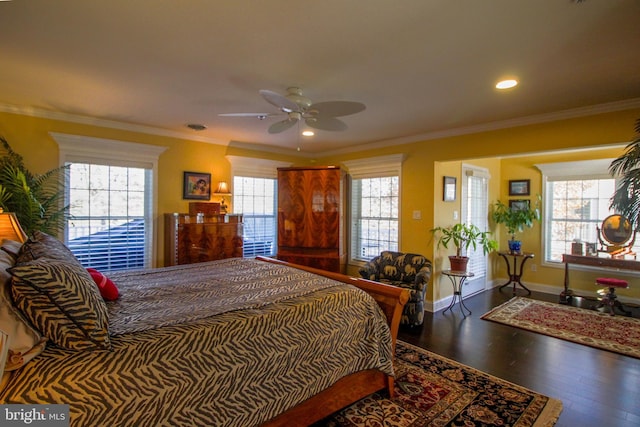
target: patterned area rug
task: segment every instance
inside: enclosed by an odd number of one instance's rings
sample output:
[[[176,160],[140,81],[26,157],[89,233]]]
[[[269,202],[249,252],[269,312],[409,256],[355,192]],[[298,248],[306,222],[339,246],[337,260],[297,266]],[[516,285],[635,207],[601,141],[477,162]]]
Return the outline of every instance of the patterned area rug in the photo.
[[[558,400],[550,398],[414,346],[398,341],[396,348],[396,392],[393,399],[389,399],[386,392],[375,393],[350,406],[314,426],[322,426],[413,427],[424,426],[510,426],[517,427],[534,426],[538,427],[554,425],[562,410],[562,403]]]
[[[621,316],[612,316],[606,313],[520,297],[515,297],[482,316],[485,319],[566,340],[622,354],[640,359],[640,319]]]

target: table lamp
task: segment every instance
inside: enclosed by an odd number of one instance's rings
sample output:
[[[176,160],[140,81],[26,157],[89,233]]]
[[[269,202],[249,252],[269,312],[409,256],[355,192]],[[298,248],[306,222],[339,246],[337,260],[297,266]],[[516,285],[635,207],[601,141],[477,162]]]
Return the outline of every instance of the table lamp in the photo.
[[[220,181],[216,190],[214,194],[219,196],[223,196],[221,197],[220,206],[220,213],[225,214],[227,213],[227,209],[228,207],[225,202],[224,197],[227,196],[231,196],[228,185],[226,181]]]

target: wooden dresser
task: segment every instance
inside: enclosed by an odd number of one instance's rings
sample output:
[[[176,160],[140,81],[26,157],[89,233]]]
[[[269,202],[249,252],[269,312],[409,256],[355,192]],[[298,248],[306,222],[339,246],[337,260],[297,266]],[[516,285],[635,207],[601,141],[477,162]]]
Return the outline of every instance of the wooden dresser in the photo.
[[[343,172],[337,167],[315,167],[311,168],[278,168],[278,250],[277,259],[334,272],[345,272],[346,256],[344,251],[342,202],[343,194]]]
[[[165,217],[165,266],[192,263],[243,256],[243,230],[242,215],[227,215],[223,214],[213,215],[177,213],[167,213]]]

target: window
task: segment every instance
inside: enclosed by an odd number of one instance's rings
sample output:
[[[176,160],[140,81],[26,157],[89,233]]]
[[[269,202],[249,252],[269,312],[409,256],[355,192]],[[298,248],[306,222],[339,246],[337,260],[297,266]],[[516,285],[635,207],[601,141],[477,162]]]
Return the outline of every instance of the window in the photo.
[[[289,163],[235,156],[226,156],[232,165],[233,185],[233,209],[234,213],[243,215],[244,243],[243,257],[254,257],[258,255],[270,256],[275,254],[277,247],[277,168],[290,166]]]
[[[368,260],[385,250],[398,251],[398,198],[399,176],[391,177],[353,179],[352,184],[351,216],[352,220],[351,234],[352,238],[352,245],[351,249],[352,259]]]
[[[269,256],[275,254],[276,240],[276,188],[277,179],[269,178],[258,178],[242,176],[234,176],[233,186],[234,192],[234,213],[243,213],[244,232],[243,257],[254,257],[258,255],[264,255]]]
[[[384,250],[399,251],[399,232],[400,178],[402,155],[388,156],[345,162],[351,176],[350,195],[350,261],[366,261],[378,255]]]
[[[544,190],[543,239],[544,262],[561,262],[563,253],[571,253],[571,244],[577,239],[586,243],[598,243],[598,229],[605,218],[615,212],[609,210],[610,199],[615,190],[615,179],[607,172],[612,159],[603,159],[590,161],[570,162],[536,165],[543,173]]]
[[[85,163],[70,163],[67,186],[71,217],[67,225],[67,246],[84,266],[108,271],[145,268],[150,265],[149,251],[146,246],[149,214],[148,200],[146,195],[150,186],[151,171],[140,168],[132,168]]]
[[[69,167],[65,185],[67,202],[70,206],[71,218],[66,225],[65,240],[67,245],[85,267],[91,267],[104,271],[126,270],[151,267],[154,259],[153,225],[157,162],[158,157],[167,147],[153,146],[56,133],[52,134],[60,147],[61,162]]]

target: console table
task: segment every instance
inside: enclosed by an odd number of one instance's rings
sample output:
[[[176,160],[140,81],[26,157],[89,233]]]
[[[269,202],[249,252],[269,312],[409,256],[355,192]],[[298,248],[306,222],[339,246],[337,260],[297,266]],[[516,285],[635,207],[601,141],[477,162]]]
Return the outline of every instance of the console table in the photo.
[[[521,279],[523,274],[525,262],[529,259],[533,258],[535,254],[525,252],[521,253],[501,252],[497,253],[505,260],[507,268],[507,273],[510,279],[505,284],[501,285],[499,289],[501,289],[513,283],[513,295],[516,295],[516,285],[518,285],[531,294],[531,291],[526,286],[521,283]],[[518,259],[522,259],[521,260],[518,273]],[[511,257],[513,262],[511,265],[509,258]]]
[[[569,264],[573,264],[604,268],[605,269],[612,269],[634,271],[640,271],[640,261],[616,258],[609,258],[594,256],[575,255],[569,254],[563,254],[562,261],[565,265],[564,289],[560,295],[560,303],[567,304],[573,295],[573,291],[569,289]]]

